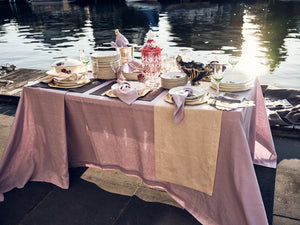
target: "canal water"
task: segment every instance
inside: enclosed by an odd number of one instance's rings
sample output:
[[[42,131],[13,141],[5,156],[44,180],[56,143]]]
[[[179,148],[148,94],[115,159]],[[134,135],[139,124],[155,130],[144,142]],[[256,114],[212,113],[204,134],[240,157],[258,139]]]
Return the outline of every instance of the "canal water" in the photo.
[[[151,29],[156,34],[156,40],[161,46],[165,55],[171,56],[176,55],[180,52],[186,52],[187,58],[204,63],[208,63],[214,59],[227,64],[230,55],[239,56],[239,68],[258,77],[261,83],[286,88],[300,88],[300,1],[250,0],[252,1],[205,1],[178,3],[164,3],[144,1],[127,1],[123,3],[71,3],[63,1],[36,2],[20,4],[0,4],[0,65],[13,64],[21,68],[28,68],[50,70],[50,64],[59,59],[67,57],[72,58],[78,58],[78,49],[84,49],[88,53],[109,50],[109,43],[115,39],[114,29],[118,28],[122,34],[126,36],[129,42],[136,45],[135,54],[136,59],[140,57],[139,47],[143,44],[146,33]]]

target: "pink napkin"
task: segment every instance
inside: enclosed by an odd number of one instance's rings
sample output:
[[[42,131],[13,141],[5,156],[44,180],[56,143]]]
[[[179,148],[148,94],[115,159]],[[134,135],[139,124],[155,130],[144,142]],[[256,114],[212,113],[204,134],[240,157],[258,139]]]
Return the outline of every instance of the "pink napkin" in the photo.
[[[116,38],[115,42],[111,42],[111,46],[116,48],[121,47],[127,47],[128,44],[129,46],[129,42],[125,36],[123,36],[119,31],[117,35],[116,34]]]
[[[192,89],[188,87],[185,88],[175,93],[171,94],[175,106],[174,108],[173,117],[173,121],[176,125],[177,124],[183,119],[184,115],[184,106],[186,97],[192,94]]]
[[[138,94],[137,90],[132,88],[131,87],[130,83],[129,83],[126,81],[118,80],[117,82],[119,83],[119,87],[115,89],[113,89],[113,94],[117,96],[119,99],[127,104],[131,104],[132,103],[139,97]]]
[[[143,69],[142,68],[142,64],[139,62],[135,60],[131,60],[133,61],[129,61],[129,62],[124,64],[120,67],[120,71],[126,73],[134,73],[132,72],[138,73],[142,73]]]

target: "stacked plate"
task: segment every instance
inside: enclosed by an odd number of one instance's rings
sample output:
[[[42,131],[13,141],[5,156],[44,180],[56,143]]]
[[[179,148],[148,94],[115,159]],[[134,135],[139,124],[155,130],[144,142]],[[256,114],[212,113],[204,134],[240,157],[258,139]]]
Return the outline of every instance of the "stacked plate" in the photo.
[[[112,79],[116,78],[116,73],[113,71],[116,70],[116,72],[119,68],[120,64],[120,55],[115,51],[103,51],[99,52],[96,52],[91,55],[92,63],[92,67],[93,73],[95,78],[104,79]],[[112,67],[116,68],[113,70],[114,69]]]
[[[90,81],[86,76],[78,76],[75,74],[71,74],[73,75],[66,76],[54,77],[52,80],[52,82],[48,83],[49,85],[50,86],[62,88],[72,88],[79,87],[84,85]]]
[[[185,85],[187,82],[187,75],[185,73],[181,72],[167,72],[169,73],[162,74],[161,77],[161,86],[166,89],[172,89],[172,88]]]
[[[242,80],[226,78],[226,77],[220,82],[219,86],[219,90],[221,91],[228,92],[235,92],[244,91],[248,90],[252,88],[254,84],[254,81],[251,79]],[[215,89],[217,88],[217,87],[216,83],[215,83],[212,78],[211,85],[211,87]]]
[[[59,80],[54,78],[52,82],[51,82],[47,84],[51,87],[62,88],[75,88],[80,87],[86,84],[90,81],[88,78],[82,78],[78,80],[73,81],[63,80]]]

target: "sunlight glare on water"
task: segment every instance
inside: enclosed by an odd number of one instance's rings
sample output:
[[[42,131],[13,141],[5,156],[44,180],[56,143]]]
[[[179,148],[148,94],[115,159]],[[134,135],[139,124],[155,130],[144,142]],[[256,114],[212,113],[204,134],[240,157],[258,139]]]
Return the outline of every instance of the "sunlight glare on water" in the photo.
[[[233,55],[241,58],[237,67],[247,73],[258,77],[261,83],[279,87],[300,88],[300,2],[290,1],[266,1],[253,2],[226,1],[218,3],[214,1],[174,3],[149,3],[145,1],[118,3],[106,2],[79,4],[71,4],[66,1],[50,1],[46,3],[32,1],[32,4],[14,4],[0,5],[0,65],[13,64],[21,68],[27,68],[49,70],[50,64],[59,59],[67,57],[78,59],[78,49],[84,49],[86,53],[91,54],[96,51],[111,50],[109,43],[115,39],[114,30],[118,28],[128,39],[130,43],[135,44],[135,57],[140,58],[140,47],[144,44],[146,33],[152,29],[156,35],[156,41],[163,49],[163,55],[174,56],[185,51],[187,59],[206,64],[214,60],[224,63],[228,63],[228,58]]]
[[[260,39],[258,35],[259,31],[260,30],[259,25],[254,24],[251,22],[255,17],[255,15],[249,15],[249,14],[245,9],[245,14],[243,18],[243,24],[242,28],[243,42],[241,49],[242,55],[241,53],[241,58],[238,64],[238,67],[247,74],[251,76],[255,76],[259,77],[267,73],[268,69],[264,64],[265,55],[263,53],[262,49],[259,45],[260,43]]]

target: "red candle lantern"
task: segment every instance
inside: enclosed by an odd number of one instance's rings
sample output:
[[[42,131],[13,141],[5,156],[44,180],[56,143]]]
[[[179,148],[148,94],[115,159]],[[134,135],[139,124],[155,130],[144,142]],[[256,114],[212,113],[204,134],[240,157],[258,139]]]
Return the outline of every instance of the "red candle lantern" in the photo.
[[[151,87],[155,87],[159,85],[159,81],[158,79],[161,69],[161,54],[162,48],[159,47],[154,40],[154,36],[151,30],[147,33],[147,40],[143,47],[140,50],[142,54],[142,61],[143,73],[147,80],[148,85]]]

